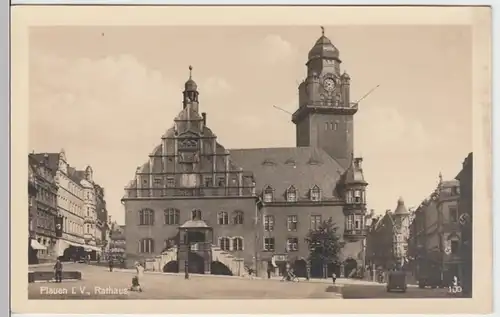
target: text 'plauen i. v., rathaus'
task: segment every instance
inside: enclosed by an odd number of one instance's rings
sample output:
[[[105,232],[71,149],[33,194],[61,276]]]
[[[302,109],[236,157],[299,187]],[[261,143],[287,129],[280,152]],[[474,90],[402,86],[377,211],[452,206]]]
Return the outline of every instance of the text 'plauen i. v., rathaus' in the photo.
[[[365,236],[366,204],[365,191],[367,184],[363,176],[362,159],[353,156],[353,118],[359,107],[350,100],[350,78],[346,72],[341,72],[339,51],[323,33],[308,54],[307,75],[298,87],[299,93],[298,108],[291,118],[296,127],[296,148],[227,149],[218,143],[216,134],[210,129],[192,72],[192,66],[183,93],[183,107],[175,118],[173,126],[159,139],[160,143],[150,154],[145,164],[137,168],[134,179],[128,184],[123,201],[125,208],[127,261],[146,261],[146,266],[159,271],[223,274],[242,275],[250,269],[259,275],[269,271],[280,273],[286,270],[285,265],[292,263],[296,274],[304,276],[308,270],[311,277],[329,276],[334,272],[339,276],[346,276],[362,265],[363,240]],[[330,220],[335,224],[341,241],[341,248],[335,261],[311,257],[311,247],[306,235]]]

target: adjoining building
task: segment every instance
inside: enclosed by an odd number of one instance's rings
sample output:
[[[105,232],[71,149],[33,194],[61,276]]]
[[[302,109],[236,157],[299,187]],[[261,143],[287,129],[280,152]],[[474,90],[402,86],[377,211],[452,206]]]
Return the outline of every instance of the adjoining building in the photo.
[[[403,198],[400,197],[394,212],[387,210],[385,214],[374,219],[368,231],[367,238],[367,245],[366,256],[368,265],[378,270],[386,270],[404,266],[407,261],[408,244],[407,243],[409,235],[410,217],[410,213],[405,205]]]
[[[57,197],[58,187],[53,176],[54,171],[50,166],[46,155],[39,157],[29,153],[28,158],[29,177],[30,177],[28,190],[29,196],[29,226],[30,238],[28,258],[29,263],[35,263],[52,261],[57,257],[56,242],[57,242],[55,217],[57,216]]]
[[[461,285],[465,296],[472,296],[472,288],[473,238],[472,226],[473,214],[473,155],[471,151],[465,159],[462,166],[462,169],[456,178],[460,183],[460,193],[458,205],[459,218],[461,237],[461,250],[462,268]]]
[[[298,110],[291,116],[296,128],[296,148],[227,149],[217,141],[217,136],[208,126],[206,113],[200,111],[198,86],[190,75],[183,92],[183,108],[174,119],[174,124],[161,138],[160,144],[150,153],[148,161],[136,170],[134,179],[127,185],[123,199],[126,223],[126,255],[129,262],[155,259],[158,270],[184,271],[242,275],[249,267],[264,275],[271,265],[275,271],[283,270],[285,263],[292,263],[296,271],[305,273],[307,265],[311,265],[311,276],[322,275],[321,263],[307,263],[309,248],[304,239],[311,228],[316,230],[322,221],[332,218],[345,244],[341,255],[340,266],[329,266],[340,275],[347,275],[362,265],[362,241],[366,234],[365,222],[366,204],[365,189],[367,185],[363,175],[362,158],[354,157],[353,139],[354,125],[353,119],[359,107],[350,100],[350,77],[346,72],[341,73],[339,51],[323,33],[309,52],[306,77],[299,85]]]
[[[425,199],[415,211],[414,219],[410,227],[409,251],[412,262],[412,268],[417,279],[438,279],[440,283],[448,285],[452,280],[454,276],[462,277],[462,261],[460,253],[461,235],[459,223],[458,202],[460,191],[460,183],[456,180],[443,181],[441,174],[438,185],[429,198]]]
[[[29,155],[35,162],[39,162],[49,171],[43,174],[55,183],[56,189],[53,193],[53,213],[46,222],[51,224],[54,235],[51,239],[51,245],[50,250],[52,258],[61,257],[66,260],[75,259],[79,259],[86,256],[90,253],[94,259],[96,252],[100,252],[100,248],[95,245],[95,230],[96,214],[95,209],[96,203],[94,183],[92,179],[92,170],[90,166],[84,171],[77,170],[69,165],[67,161],[65,151],[63,149],[58,153],[35,153]],[[41,202],[37,201],[37,206]]]

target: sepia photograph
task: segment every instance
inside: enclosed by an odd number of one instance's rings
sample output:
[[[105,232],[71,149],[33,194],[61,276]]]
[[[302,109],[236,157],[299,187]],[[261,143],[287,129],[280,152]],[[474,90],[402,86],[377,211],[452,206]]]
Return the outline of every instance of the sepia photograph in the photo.
[[[26,147],[18,164],[28,178],[25,216],[12,227],[23,232],[15,245],[27,270],[27,300],[52,305],[60,300],[119,300],[290,300],[324,299],[335,306],[357,299],[385,299],[405,313],[404,300],[440,299],[439,305],[450,306],[492,291],[491,248],[478,255],[477,247],[491,245],[489,169],[489,108],[475,98],[475,33],[469,8],[463,11],[450,11],[449,17],[470,17],[464,23],[433,23],[415,22],[399,23],[337,23],[325,13],[298,25],[291,22],[247,24],[236,21],[236,14],[223,23],[188,20],[178,24],[124,23],[125,10],[117,22],[103,23],[104,10],[86,23],[54,23],[48,18],[23,29],[23,44],[30,48],[23,56]],[[481,238],[473,227],[477,219],[477,199],[483,200]],[[480,266],[489,282],[481,288],[474,273]],[[158,19],[174,15],[169,9],[153,14]],[[184,8],[184,14],[202,14],[203,10]],[[374,9],[360,7],[354,17]],[[490,83],[483,73],[482,85]]]

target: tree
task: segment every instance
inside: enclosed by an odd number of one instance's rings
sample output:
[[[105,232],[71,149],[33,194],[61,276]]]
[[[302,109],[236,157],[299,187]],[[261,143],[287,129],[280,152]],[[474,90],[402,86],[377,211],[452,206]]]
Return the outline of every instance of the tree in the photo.
[[[339,234],[337,232],[338,228],[331,218],[322,222],[318,228],[314,230],[310,230],[305,239],[309,247],[309,261],[320,260],[325,265],[329,263],[338,263],[340,253],[345,244],[341,239]]]

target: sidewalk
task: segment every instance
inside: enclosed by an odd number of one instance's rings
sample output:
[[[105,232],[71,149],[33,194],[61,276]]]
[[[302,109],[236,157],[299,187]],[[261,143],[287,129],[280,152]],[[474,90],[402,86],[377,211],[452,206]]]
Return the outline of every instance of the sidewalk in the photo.
[[[385,286],[387,283],[381,283],[370,281],[345,278],[337,278],[335,285],[338,286],[350,285]],[[226,275],[197,274],[190,273],[191,276],[196,276],[214,278],[220,278],[245,279],[249,280],[253,279],[260,280],[267,280],[267,277],[232,276]],[[299,282],[322,283],[332,285],[332,282],[331,278],[327,279],[321,279],[315,278],[308,281],[304,278],[299,278]],[[144,274],[151,275],[162,275],[179,276],[183,276],[185,273],[167,273],[155,271],[145,271]],[[121,272],[134,273],[137,271],[134,269],[124,269],[116,268],[112,271]],[[270,280],[278,281],[282,280],[282,276],[273,276]],[[418,287],[418,285],[408,284],[408,287]]]

